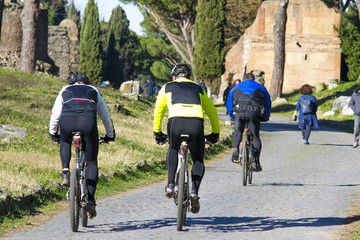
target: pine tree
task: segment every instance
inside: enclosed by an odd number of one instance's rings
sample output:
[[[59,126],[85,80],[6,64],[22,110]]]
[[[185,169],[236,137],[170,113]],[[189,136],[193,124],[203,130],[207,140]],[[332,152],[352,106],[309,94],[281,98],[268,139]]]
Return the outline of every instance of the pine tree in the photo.
[[[194,51],[195,72],[198,79],[203,79],[210,88],[216,78],[220,82],[220,77],[224,70],[225,51],[224,42],[225,5],[225,0],[199,0],[197,8],[197,17],[195,25],[196,44]]]
[[[102,53],[100,34],[101,36],[100,28],[98,8],[96,4],[94,4],[94,0],[89,0],[85,9],[81,28],[80,37],[80,49],[79,70],[87,75],[91,83],[96,84],[100,84],[102,80],[102,58],[101,51]]]

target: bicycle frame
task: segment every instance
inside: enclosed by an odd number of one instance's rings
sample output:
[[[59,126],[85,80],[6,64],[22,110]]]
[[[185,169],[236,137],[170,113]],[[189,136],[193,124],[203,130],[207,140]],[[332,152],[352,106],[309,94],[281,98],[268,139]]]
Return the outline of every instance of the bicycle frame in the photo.
[[[189,135],[182,134],[181,136],[182,142],[179,149],[178,156],[178,164],[176,176],[175,186],[177,186],[177,190],[175,190],[175,194],[174,199],[178,207],[177,216],[177,230],[182,232],[182,227],[185,226],[186,220],[186,213],[190,210],[189,207],[190,204],[189,199],[189,185],[188,162],[188,147]]]
[[[85,199],[86,193],[83,186],[84,186],[85,180],[86,168],[86,164],[84,156],[84,152],[82,148],[82,144],[81,135],[78,133],[74,133],[73,140],[73,145],[75,148],[75,166],[78,171],[80,179],[79,181],[81,190],[81,203],[83,207],[86,203]],[[66,195],[67,199],[68,201],[69,199],[69,189]]]
[[[86,164],[84,156],[84,152],[83,149],[81,136],[79,134],[75,134],[73,137],[73,144],[75,148],[76,156],[76,160],[75,158],[76,164],[76,168],[79,172],[80,179],[79,180],[81,192],[81,207],[85,207],[86,205],[87,197],[86,188],[84,187],[85,181],[86,168]]]
[[[242,144],[241,149],[241,153],[240,155],[242,159],[239,161],[242,162],[243,172],[243,186],[247,186],[247,182],[252,183],[252,176],[253,172],[252,167],[254,159],[254,153],[252,141],[252,133],[248,130],[248,126],[249,120],[247,120],[246,119],[244,128],[245,136],[244,142]]]
[[[86,228],[88,220],[86,205],[88,200],[87,197],[87,190],[85,178],[86,172],[86,165],[82,143],[82,136],[80,132],[73,132],[73,145],[75,148],[76,157],[75,155],[75,166],[72,171],[70,185],[67,195],[69,195],[70,211],[70,225],[73,232],[77,232],[79,224],[79,219],[81,219],[81,225]]]

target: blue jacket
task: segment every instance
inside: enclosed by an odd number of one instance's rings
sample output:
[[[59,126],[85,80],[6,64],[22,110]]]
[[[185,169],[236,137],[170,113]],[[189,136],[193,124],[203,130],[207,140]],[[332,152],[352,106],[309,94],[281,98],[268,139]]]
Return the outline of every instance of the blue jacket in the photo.
[[[316,98],[312,95],[302,95],[298,100],[297,104],[295,108],[296,111],[299,111],[299,126],[300,128],[304,128],[308,125],[312,126],[314,128],[320,128],[316,113],[318,107],[318,103]],[[306,99],[310,99],[310,101],[314,103],[312,113],[303,115],[301,107],[301,102],[305,100]]]
[[[151,77],[148,82],[145,83],[146,88],[147,86],[146,90],[146,94],[148,95],[152,95],[153,93],[153,89],[155,85],[155,83],[152,79]]]
[[[227,98],[226,104],[227,110],[231,118],[234,118],[234,110],[236,113],[236,109],[234,109],[234,101],[242,102],[244,106],[248,104],[249,100],[253,99],[257,99],[260,105],[262,105],[265,109],[265,115],[263,120],[269,120],[270,115],[271,111],[271,99],[269,94],[266,88],[262,85],[252,80],[246,80],[239,83],[232,88]]]

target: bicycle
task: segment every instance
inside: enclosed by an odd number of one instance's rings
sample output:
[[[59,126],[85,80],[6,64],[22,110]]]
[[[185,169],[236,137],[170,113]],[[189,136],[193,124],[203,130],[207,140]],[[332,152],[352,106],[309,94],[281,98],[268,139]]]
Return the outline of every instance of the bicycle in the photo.
[[[241,146],[239,157],[240,157],[239,161],[235,163],[239,163],[242,167],[243,172],[242,177],[242,182],[243,186],[247,186],[247,182],[252,185],[253,169],[254,155],[253,141],[253,137],[251,132],[248,129],[248,124],[250,120],[250,119],[246,118],[242,118],[245,122],[244,130],[245,134],[245,138]]]
[[[190,181],[188,169],[188,145],[191,139],[189,135],[185,134],[180,135],[181,142],[180,147],[178,153],[178,163],[175,180],[174,194],[173,195],[174,201],[177,206],[177,231],[181,231],[186,224],[186,218],[187,212],[191,211],[190,204]],[[163,141],[156,144],[161,145],[168,141],[167,135],[163,135]],[[205,143],[211,145],[209,144],[213,144],[205,138]]]
[[[75,148],[75,166],[71,172],[70,187],[66,193],[66,197],[69,202],[70,208],[70,224],[72,232],[78,232],[79,222],[80,218],[82,227],[87,227],[88,221],[87,209],[88,197],[86,182],[86,162],[84,157],[83,142],[83,137],[81,132],[72,132],[73,145]],[[100,137],[99,140],[99,144],[108,143],[104,138]]]

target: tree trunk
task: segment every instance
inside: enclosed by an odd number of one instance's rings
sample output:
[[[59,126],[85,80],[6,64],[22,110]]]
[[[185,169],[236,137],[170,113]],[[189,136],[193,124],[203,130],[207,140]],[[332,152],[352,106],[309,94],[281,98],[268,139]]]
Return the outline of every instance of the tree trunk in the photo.
[[[271,82],[270,89],[270,97],[275,98],[280,97],[282,93],[283,82],[284,78],[285,54],[285,36],[287,17],[287,12],[286,14],[288,4],[288,0],[280,0],[277,12],[275,18],[275,24],[273,29],[274,33],[274,65]]]
[[[356,4],[356,5],[358,12],[358,16],[360,22],[360,0],[358,0]]]
[[[194,24],[192,18],[185,17],[178,22],[178,27],[182,34],[176,35],[172,33],[163,20],[163,19],[156,11],[141,3],[137,2],[138,5],[148,12],[148,14],[152,15],[157,23],[154,26],[166,35],[171,43],[182,58],[186,62],[184,63],[188,64],[193,70],[194,68],[193,60],[194,56],[195,34],[194,29]]]
[[[20,16],[22,25],[23,36],[22,41],[22,45],[20,61],[19,66],[19,71],[28,72],[33,72],[35,67],[36,55],[36,35],[37,25],[39,17],[39,6],[40,0],[24,0],[24,7]]]
[[[0,0],[0,37],[1,39],[1,34],[2,20],[2,16],[4,5],[4,0]]]

